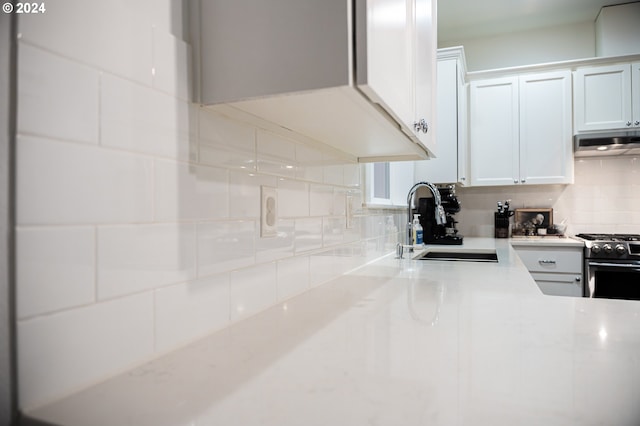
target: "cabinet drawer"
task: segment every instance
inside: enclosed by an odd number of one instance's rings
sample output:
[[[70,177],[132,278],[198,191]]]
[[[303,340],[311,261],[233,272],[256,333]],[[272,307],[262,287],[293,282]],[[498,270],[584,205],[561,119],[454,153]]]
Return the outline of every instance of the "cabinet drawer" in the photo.
[[[546,272],[569,273],[582,274],[583,263],[582,257],[583,252],[581,247],[571,248],[564,247],[562,248],[546,248],[542,249],[538,248],[520,247],[515,249],[519,256],[530,272]]]
[[[581,274],[542,273],[533,273],[531,274],[542,293],[548,295],[564,296],[583,297],[584,287],[582,276]]]

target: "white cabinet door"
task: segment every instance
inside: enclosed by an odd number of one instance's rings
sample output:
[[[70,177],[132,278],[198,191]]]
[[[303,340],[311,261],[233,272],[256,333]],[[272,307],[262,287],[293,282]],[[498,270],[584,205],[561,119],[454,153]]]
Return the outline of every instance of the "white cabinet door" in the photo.
[[[632,104],[633,122],[633,126],[637,128],[640,127],[640,62],[632,63]]]
[[[414,115],[413,38],[413,13],[412,0],[366,0],[366,27],[367,49],[366,56],[367,64],[366,68],[367,72],[366,86],[359,86],[373,102],[381,104],[385,110],[393,112],[400,121],[409,129],[413,128]]]
[[[438,60],[437,67],[437,120],[436,125],[437,129],[438,147],[437,159],[415,162],[416,174],[416,179],[436,183],[455,183],[458,179],[457,165],[458,125],[458,105],[457,98],[458,84],[457,71],[458,67],[456,58]]]
[[[573,161],[572,138],[571,71],[566,71],[533,74],[519,77],[520,131],[519,139],[520,143],[520,182],[530,184],[573,183]]]
[[[572,183],[573,177],[571,94],[571,75],[569,71],[559,71],[471,82],[470,95],[470,140],[469,157],[471,186]]]
[[[435,148],[438,140],[436,136],[439,131],[437,124],[436,111],[439,110],[435,107],[437,98],[436,65],[437,35],[436,26],[436,0],[415,0],[414,32],[415,84],[415,108],[414,123],[423,120],[427,123],[428,130],[417,130],[416,133],[419,141],[431,154],[440,155],[439,148]]]
[[[479,186],[507,185],[519,182],[519,146],[518,142],[519,132],[518,77],[513,77],[493,79],[471,82],[470,89],[470,170],[471,184]]]
[[[575,71],[574,86],[575,121],[576,132],[611,129],[621,129],[632,126],[631,79],[631,68],[629,64],[612,65],[582,68]]]

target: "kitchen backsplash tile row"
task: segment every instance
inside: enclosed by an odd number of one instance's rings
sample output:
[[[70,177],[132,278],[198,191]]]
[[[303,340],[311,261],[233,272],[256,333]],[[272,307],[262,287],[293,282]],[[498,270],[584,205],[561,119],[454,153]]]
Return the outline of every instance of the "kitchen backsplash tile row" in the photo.
[[[84,142],[94,144],[98,144],[99,94],[99,71],[21,42],[18,60],[20,75],[18,82],[18,91],[21,95],[18,103],[17,124],[19,131],[67,140]],[[57,84],[50,84],[53,80]]]
[[[575,160],[575,183],[571,185],[539,185],[512,187],[459,188],[457,192],[462,204],[462,210],[458,216],[460,233],[465,235],[493,237],[493,211],[498,200],[512,199],[511,208],[521,208],[552,207],[554,211],[554,221],[558,223],[565,219],[568,226],[567,233],[574,234],[585,232],[622,233],[638,233],[640,226],[640,162],[637,156],[623,156],[600,158],[584,158]]]
[[[21,409],[28,409],[46,403],[143,362],[287,299],[392,251],[403,215],[392,211],[362,209],[361,166],[317,146],[230,119],[190,102],[192,54],[179,2],[139,0],[104,4],[97,1],[59,0],[44,20],[20,18],[17,157],[18,343]],[[276,188],[278,199],[277,236],[260,238],[260,186]],[[354,214],[347,230],[346,196],[353,198]],[[398,224],[394,232],[385,226],[389,217]]]

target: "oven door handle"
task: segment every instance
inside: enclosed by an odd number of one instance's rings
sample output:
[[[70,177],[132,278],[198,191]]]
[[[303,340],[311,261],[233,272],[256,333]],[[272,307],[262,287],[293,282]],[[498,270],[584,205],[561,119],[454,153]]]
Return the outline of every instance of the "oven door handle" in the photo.
[[[629,264],[613,263],[593,262],[589,262],[588,264],[591,268],[591,266],[600,267],[611,267],[629,269],[633,269],[639,272],[640,272],[640,264]]]

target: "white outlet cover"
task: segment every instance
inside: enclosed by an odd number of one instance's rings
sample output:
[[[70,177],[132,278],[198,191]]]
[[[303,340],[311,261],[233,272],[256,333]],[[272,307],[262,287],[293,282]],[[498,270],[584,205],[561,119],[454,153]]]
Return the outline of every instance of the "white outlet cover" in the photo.
[[[275,237],[277,234],[277,222],[278,216],[277,193],[276,188],[267,186],[261,186],[261,216],[260,221],[261,225],[260,232],[261,237]]]
[[[346,217],[345,221],[346,227],[346,229],[351,229],[353,226],[353,196],[351,195],[346,195],[345,203],[346,209],[345,208]]]

